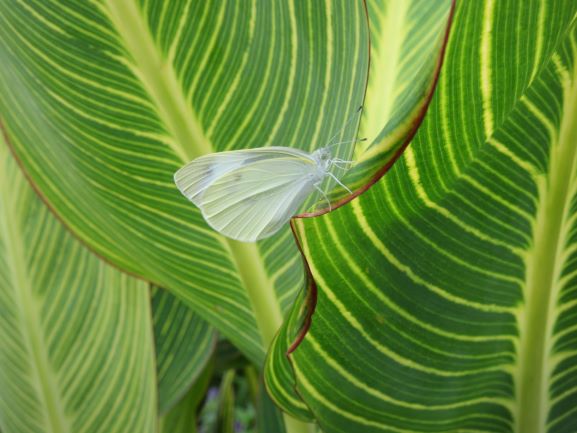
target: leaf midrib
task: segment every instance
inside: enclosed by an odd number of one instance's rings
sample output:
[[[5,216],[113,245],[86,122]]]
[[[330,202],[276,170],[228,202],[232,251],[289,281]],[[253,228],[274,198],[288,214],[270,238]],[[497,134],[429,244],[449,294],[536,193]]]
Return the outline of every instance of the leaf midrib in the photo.
[[[214,152],[214,147],[205,135],[201,123],[185,97],[175,71],[169,60],[163,58],[147,26],[141,11],[134,0],[107,0],[103,9],[112,21],[132,59],[131,65],[132,71],[140,80],[151,96],[161,119],[174,140],[170,140],[172,148],[183,164],[187,163],[194,158]],[[243,243],[226,238],[220,237],[221,244],[229,253],[252,307],[264,347],[268,347],[277,330],[282,324],[282,314],[273,284],[266,272],[264,262],[256,244]]]
[[[174,138],[170,143],[171,147],[181,160],[185,163],[195,158],[213,151],[212,143],[205,135],[198,117],[186,100],[175,71],[168,59],[164,59],[154,41],[140,10],[134,0],[107,0],[105,10],[119,34],[128,52],[132,57],[132,61],[127,63],[152,97],[160,118]]]
[[[65,433],[70,431],[70,426],[61,403],[62,397],[57,387],[55,375],[51,368],[51,364],[47,348],[44,342],[44,333],[39,322],[39,309],[35,302],[34,295],[26,264],[25,247],[22,240],[23,228],[16,214],[13,204],[7,197],[16,197],[17,193],[10,185],[15,185],[18,180],[14,179],[8,179],[6,170],[7,166],[8,150],[4,144],[0,142],[0,165],[3,169],[0,178],[0,186],[2,190],[0,194],[0,236],[4,241],[6,261],[8,265],[16,304],[18,306],[23,340],[31,357],[30,363],[36,378],[36,385],[46,418],[46,433]]]
[[[534,244],[527,259],[527,281],[525,293],[525,306],[520,315],[519,371],[516,380],[516,388],[518,403],[516,417],[516,431],[526,433],[540,433],[546,430],[549,407],[549,381],[551,372],[550,357],[552,353],[553,333],[556,317],[556,303],[560,290],[558,283],[562,265],[561,261],[567,233],[566,227],[571,199],[570,181],[577,179],[577,125],[574,121],[577,116],[577,68],[573,74],[572,80],[567,76],[564,81],[564,98],[563,115],[559,137],[557,144],[553,143],[550,157],[549,176],[538,179],[540,200],[534,230]]]

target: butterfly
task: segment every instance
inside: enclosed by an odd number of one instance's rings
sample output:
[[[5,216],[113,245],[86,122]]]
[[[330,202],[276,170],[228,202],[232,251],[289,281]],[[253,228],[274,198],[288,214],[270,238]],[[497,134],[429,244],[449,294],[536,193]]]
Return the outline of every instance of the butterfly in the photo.
[[[293,148],[279,146],[219,152],[198,157],[174,173],[174,182],[183,195],[198,207],[207,223],[216,231],[233,239],[246,242],[253,242],[271,236],[280,230],[300,209],[313,192],[318,191],[328,200],[321,185],[329,177],[351,192],[330,170],[335,166],[342,168],[341,164],[350,162],[331,156],[331,146],[327,146],[311,152]]]

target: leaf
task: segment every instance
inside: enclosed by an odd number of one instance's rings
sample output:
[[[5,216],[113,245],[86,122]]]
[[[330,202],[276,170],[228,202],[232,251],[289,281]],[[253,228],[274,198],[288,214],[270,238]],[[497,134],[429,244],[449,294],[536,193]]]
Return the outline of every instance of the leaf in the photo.
[[[414,135],[424,116],[432,97],[445,53],[445,48],[452,22],[454,2],[450,0],[433,2],[421,0],[405,1],[391,1],[372,0],[367,3],[369,14],[371,34],[371,64],[365,104],[361,120],[359,136],[367,138],[367,146],[357,148],[357,162],[344,178],[344,183],[353,189],[358,188],[351,194],[342,195],[344,190],[334,192],[336,197],[342,197],[333,208],[346,204],[373,185],[392,165],[401,154]],[[307,331],[316,302],[316,290],[314,278],[309,275],[308,287],[295,302],[296,307],[269,352],[268,367],[265,373],[270,392],[278,404],[291,414],[303,420],[310,420],[314,418],[292,385],[294,381],[292,369],[285,355],[296,347]],[[322,215],[326,209],[302,215],[306,217]],[[348,230],[348,223],[341,226],[339,230]]]
[[[215,151],[276,144],[311,149],[323,146],[362,102],[368,60],[366,18],[362,2],[274,2],[266,0],[236,1],[163,1],[109,0],[97,3],[69,0],[60,2],[6,3],[0,4],[0,116],[11,145],[30,179],[65,224],[96,253],[123,269],[170,290],[240,348],[254,363],[263,364],[265,349],[282,322],[282,306],[288,305],[304,281],[301,262],[289,230],[259,245],[235,243],[219,236],[207,226],[197,209],[180,195],[173,183],[172,174],[192,158]]]
[[[179,401],[197,379],[211,358],[215,349],[217,336],[214,330],[181,302],[168,292],[160,288],[152,287],[151,296],[156,355],[159,401],[159,414],[164,414]]]
[[[251,365],[249,361],[242,354],[238,349],[227,340],[220,338],[217,344],[214,355],[214,369],[216,375],[221,375],[226,371],[231,369],[238,370],[246,368]]]
[[[160,433],[195,433],[198,431],[197,426],[198,422],[197,417],[197,413],[205,395],[211,379],[213,370],[211,364],[208,364],[198,377],[186,394],[169,412],[160,419]]]
[[[415,134],[425,115],[436,85],[452,20],[455,0],[439,0],[434,2],[426,0],[367,0],[370,28],[371,46],[370,50],[371,62],[359,134],[365,141],[355,148],[355,162],[342,181],[354,192],[350,195],[345,189],[340,190],[340,201],[333,205],[333,209],[346,203],[365,191],[383,176],[402,153]]]
[[[277,407],[267,393],[265,389],[264,384],[261,379],[258,387],[256,412],[257,418],[257,433],[266,433],[270,432],[279,433],[287,433],[283,421],[282,412]]]
[[[235,399],[234,386],[235,370],[228,370],[223,376],[219,390],[217,418],[214,433],[234,433],[235,427]]]
[[[310,317],[315,308],[317,288],[313,275],[308,275],[309,286],[299,294],[295,301],[295,307],[280,329],[269,350],[264,373],[265,385],[269,394],[279,407],[294,417],[304,421],[314,421],[314,416],[304,402],[294,386],[294,372],[288,354],[296,347],[300,346],[302,339],[310,330]]]
[[[0,429],[5,433],[51,432],[68,433],[154,432],[156,427],[156,390],[149,301],[147,285],[123,274],[100,261],[76,241],[49,212],[30,188],[4,143],[0,140]]]
[[[577,195],[577,54],[576,3],[559,1],[487,1],[458,3],[445,64],[431,108],[413,143],[386,177],[358,199],[326,216],[297,220],[296,228],[317,286],[318,302],[309,332],[290,357],[297,390],[325,433],[402,431],[421,432],[473,431],[480,432],[568,432],[577,430],[577,335],[576,331]],[[275,341],[278,351],[286,350],[286,341]]]

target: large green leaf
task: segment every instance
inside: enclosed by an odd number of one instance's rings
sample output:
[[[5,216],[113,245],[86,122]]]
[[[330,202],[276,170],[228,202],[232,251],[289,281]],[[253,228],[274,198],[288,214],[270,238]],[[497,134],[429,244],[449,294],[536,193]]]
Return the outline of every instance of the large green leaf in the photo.
[[[181,196],[172,182],[172,174],[190,159],[214,151],[275,144],[312,149],[323,146],[362,102],[368,65],[368,34],[363,1],[273,2],[266,0],[161,1],[109,0],[90,2],[71,0],[55,2],[46,0],[34,2],[7,1],[0,4],[0,116],[13,148],[30,178],[64,223],[95,252],[124,269],[173,291],[245,352],[254,362],[263,363],[265,349],[282,321],[280,304],[288,304],[303,281],[302,265],[288,228],[275,238],[257,245],[235,243],[220,237],[206,225],[197,209]]]
[[[216,332],[194,312],[168,292],[160,288],[155,287],[151,288],[151,298],[156,356],[159,402],[159,414],[164,414],[178,402],[188,390],[197,380],[211,358],[215,349],[217,337]]]
[[[326,216],[299,220],[296,228],[316,284],[318,301],[311,328],[290,358],[295,377],[296,389],[325,432],[443,432],[464,431],[536,433],[577,431],[577,56],[577,3],[564,1],[458,1],[455,22],[437,92],[426,119],[409,149],[386,177],[358,199]],[[278,340],[277,353],[286,350],[287,342]],[[287,384],[269,379],[269,387]]]
[[[127,276],[100,261],[69,234],[40,201],[24,178],[4,143],[0,141],[0,429],[5,433],[156,432],[156,387],[152,328],[147,284]]]
[[[450,0],[432,2],[427,0],[369,0],[368,6],[371,35],[371,65],[364,110],[360,125],[360,135],[366,138],[366,145],[356,149],[357,164],[346,174],[345,181],[351,188],[355,188],[353,195],[341,196],[343,190],[334,192],[343,199],[336,205],[343,205],[367,189],[383,175],[400,155],[414,135],[424,116],[433,94],[442,62],[454,12],[454,2]],[[292,370],[285,355],[294,348],[307,330],[316,300],[316,290],[314,278],[309,278],[308,286],[297,300],[295,311],[284,326],[271,351],[267,372],[267,382],[275,400],[290,413],[303,419],[314,418],[293,388],[294,380]],[[319,216],[325,209],[302,216]],[[349,230],[348,223],[340,227],[344,232]]]
[[[366,190],[386,172],[401,154],[414,135],[424,116],[436,85],[451,22],[455,0],[366,0],[370,27],[370,68],[362,116],[359,127],[359,137],[365,140],[356,147],[354,155],[355,164],[344,176],[343,181],[353,192],[352,196],[343,189],[336,191],[341,199],[340,204],[346,203]]]

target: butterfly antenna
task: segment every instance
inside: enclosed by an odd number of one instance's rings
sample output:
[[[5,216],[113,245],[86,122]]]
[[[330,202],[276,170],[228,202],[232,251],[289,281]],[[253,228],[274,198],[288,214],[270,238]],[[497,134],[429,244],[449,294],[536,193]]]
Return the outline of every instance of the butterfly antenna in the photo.
[[[349,118],[345,123],[341,129],[328,140],[327,144],[328,145],[324,147],[331,147],[341,143],[330,144],[337,136],[341,134],[344,130],[354,119],[359,113],[361,113],[363,106],[361,105]]]
[[[353,194],[353,192],[337,178],[333,173],[329,172],[326,173],[333,178],[337,183],[351,194]]]
[[[368,140],[365,138],[361,138],[363,139],[358,139],[350,140],[334,143],[329,146],[325,146],[328,147],[333,147],[341,144],[345,144],[361,142]]]

